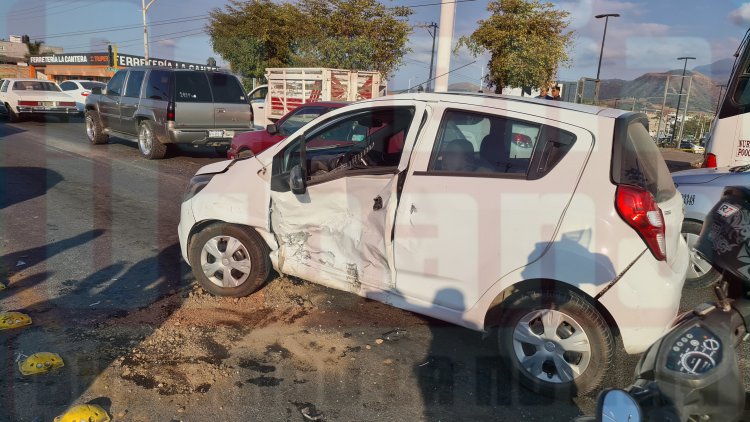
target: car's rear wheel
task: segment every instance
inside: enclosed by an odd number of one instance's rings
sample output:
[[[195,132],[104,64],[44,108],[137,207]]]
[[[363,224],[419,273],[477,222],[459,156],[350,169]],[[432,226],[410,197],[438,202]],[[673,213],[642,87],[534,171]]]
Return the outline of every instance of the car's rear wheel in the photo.
[[[605,320],[592,304],[576,293],[563,291],[530,291],[514,293],[504,302],[498,330],[498,346],[502,355],[507,359],[511,373],[520,383],[533,391],[555,397],[567,397],[584,395],[594,390],[601,384],[613,358],[614,341],[613,336]]]
[[[683,223],[681,232],[687,243],[689,250],[690,260],[685,282],[686,287],[692,289],[702,289],[712,285],[721,279],[721,274],[707,261],[700,256],[695,249],[695,245],[699,237],[702,228],[702,224],[695,221],[685,220]]]
[[[191,240],[188,255],[194,276],[204,289],[213,294],[219,296],[240,297],[248,295],[259,289],[265,282],[270,274],[271,266],[268,247],[258,234],[251,229],[223,223],[219,223],[210,226],[195,234]]]
[[[8,103],[3,104],[5,107],[8,121],[12,123],[18,122],[20,121],[20,117],[12,108]]]
[[[155,135],[152,122],[148,120],[144,120],[139,124],[138,137],[138,144],[141,154],[148,159],[160,159],[165,156],[167,149],[166,145],[162,144]]]
[[[108,142],[109,136],[103,132],[103,127],[100,120],[99,116],[93,111],[89,110],[85,112],[85,123],[87,136],[90,142],[95,145],[105,144]]]

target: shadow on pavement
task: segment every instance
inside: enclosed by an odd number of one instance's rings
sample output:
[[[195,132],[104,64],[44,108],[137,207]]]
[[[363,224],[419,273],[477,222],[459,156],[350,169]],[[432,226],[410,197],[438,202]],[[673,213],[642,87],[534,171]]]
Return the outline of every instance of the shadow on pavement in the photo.
[[[38,167],[0,167],[0,210],[21,202],[41,196],[45,195],[47,191],[63,180],[63,176],[54,171]]]

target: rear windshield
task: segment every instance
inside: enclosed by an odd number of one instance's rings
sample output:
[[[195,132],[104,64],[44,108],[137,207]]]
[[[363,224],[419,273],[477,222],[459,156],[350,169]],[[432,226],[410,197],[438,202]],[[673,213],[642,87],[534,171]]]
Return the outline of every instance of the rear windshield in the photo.
[[[659,203],[670,199],[677,193],[669,171],[660,151],[644,125],[644,120],[634,119],[622,122],[618,119],[612,166],[612,178],[614,183],[638,186],[648,190]],[[626,127],[619,126],[627,123]]]
[[[91,90],[96,87],[104,88],[105,84],[100,82],[80,82],[80,84],[83,88],[87,90]]]
[[[214,103],[224,103],[239,104],[243,103],[247,104],[247,100],[244,91],[237,78],[231,75],[219,73],[209,73],[209,79],[211,82],[211,88],[213,92]]]
[[[175,73],[175,96],[177,102],[211,103],[212,99],[211,92],[206,74],[205,72],[187,72],[181,71]]]
[[[61,91],[56,84],[52,82],[40,81],[16,81],[13,86],[13,90],[41,91]]]

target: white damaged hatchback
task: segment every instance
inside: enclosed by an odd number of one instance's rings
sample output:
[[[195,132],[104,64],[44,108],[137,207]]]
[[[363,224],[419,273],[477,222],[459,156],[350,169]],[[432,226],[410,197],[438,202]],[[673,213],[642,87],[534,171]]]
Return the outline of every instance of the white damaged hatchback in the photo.
[[[640,353],[664,333],[677,312],[688,263],[688,249],[680,233],[683,216],[682,203],[659,151],[648,133],[646,115],[572,104],[510,97],[445,93],[397,95],[353,104],[320,117],[257,157],[212,164],[200,170],[187,188],[179,229],[182,252],[202,287],[219,296],[243,296],[260,289],[274,268],[283,273],[477,330],[497,331],[497,344],[511,370],[526,387],[548,394],[584,394],[596,389],[611,365],[617,335],[628,353]]]

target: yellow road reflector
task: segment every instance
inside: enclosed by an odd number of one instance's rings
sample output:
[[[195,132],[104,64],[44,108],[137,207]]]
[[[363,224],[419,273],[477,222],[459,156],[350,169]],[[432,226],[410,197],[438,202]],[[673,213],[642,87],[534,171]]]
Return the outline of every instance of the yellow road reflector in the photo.
[[[63,367],[64,363],[62,359],[58,354],[47,352],[39,352],[27,357],[25,360],[19,362],[18,366],[20,371],[23,375],[31,375],[44,373]]]
[[[55,418],[53,422],[110,422],[111,420],[108,414],[100,407],[96,405],[87,404],[81,405],[74,406],[69,409],[63,414]]]
[[[0,330],[5,330],[9,329],[18,328],[24,326],[30,325],[32,322],[31,318],[27,315],[19,312],[4,312],[0,314]]]

